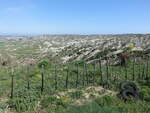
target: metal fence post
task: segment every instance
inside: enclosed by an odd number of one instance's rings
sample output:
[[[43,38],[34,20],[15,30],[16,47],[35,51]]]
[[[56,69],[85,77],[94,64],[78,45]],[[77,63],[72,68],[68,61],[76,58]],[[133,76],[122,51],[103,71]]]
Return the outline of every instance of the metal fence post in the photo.
[[[99,64],[100,76],[101,84],[103,81],[103,77],[102,70],[101,59],[99,59]]]
[[[14,71],[12,67],[11,72],[11,94],[10,98],[12,99],[13,98],[14,86]]]
[[[76,69],[77,67],[77,71],[76,82],[76,89],[78,87],[79,79],[79,71],[78,62],[76,66],[77,66]]]
[[[68,88],[68,82],[69,70],[69,66],[67,66],[67,70],[66,81],[65,87]]]
[[[58,87],[57,86],[57,75],[56,64],[55,65],[55,89],[56,91]]]
[[[42,64],[42,72],[41,73],[42,77],[42,81],[40,82],[42,82],[41,87],[41,93],[43,93],[44,89],[44,66]]]

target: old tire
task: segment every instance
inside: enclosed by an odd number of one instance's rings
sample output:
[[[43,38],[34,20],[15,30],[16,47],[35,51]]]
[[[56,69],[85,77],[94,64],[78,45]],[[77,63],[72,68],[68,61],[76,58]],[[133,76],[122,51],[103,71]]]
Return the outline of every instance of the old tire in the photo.
[[[137,92],[138,90],[137,85],[133,82],[127,81],[123,81],[125,82],[121,82],[120,85],[120,89],[123,90],[128,90],[126,89],[131,90],[132,90]]]
[[[138,100],[139,99],[139,95],[136,91],[130,90],[126,89],[128,90],[123,90],[121,93],[122,99],[127,100],[132,100],[130,99]]]

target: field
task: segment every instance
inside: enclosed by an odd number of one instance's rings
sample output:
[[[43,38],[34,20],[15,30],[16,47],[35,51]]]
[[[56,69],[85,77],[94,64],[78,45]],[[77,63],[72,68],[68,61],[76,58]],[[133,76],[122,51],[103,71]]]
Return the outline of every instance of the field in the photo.
[[[100,59],[98,64],[87,64],[83,61],[80,61],[62,65],[63,64],[51,64],[43,61],[37,65],[32,66],[28,67],[16,67],[14,70],[3,67],[1,68],[0,93],[0,108],[1,112],[15,112],[22,113],[20,112],[29,113],[71,113],[148,113],[150,109],[149,102],[149,96],[150,91],[149,84],[149,80],[150,70],[149,63],[148,59],[143,62],[134,62],[133,59],[130,59],[127,66],[120,66],[100,65]],[[138,86],[140,90],[141,96],[140,100],[132,100],[125,102],[119,99],[116,95],[119,91],[119,83],[126,80],[134,81]]]
[[[74,36],[49,36],[30,38],[0,39],[0,85],[0,113],[149,113],[150,109],[150,80],[149,43],[149,35],[138,35],[98,36]],[[135,99],[129,96],[128,100],[118,98],[118,94],[121,92],[120,83],[124,81],[130,81],[135,83],[138,88],[138,94],[139,98]],[[115,53],[122,50],[130,57],[126,60],[126,65],[121,65],[119,57]],[[140,40],[141,44],[141,48],[139,50],[138,44],[133,44]]]

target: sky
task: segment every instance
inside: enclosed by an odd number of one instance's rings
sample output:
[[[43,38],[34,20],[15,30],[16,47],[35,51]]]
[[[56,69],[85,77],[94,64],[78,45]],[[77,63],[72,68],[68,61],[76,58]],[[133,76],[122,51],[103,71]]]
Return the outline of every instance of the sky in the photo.
[[[150,0],[0,0],[0,33],[7,33],[30,34],[115,34],[136,33],[150,33]]]

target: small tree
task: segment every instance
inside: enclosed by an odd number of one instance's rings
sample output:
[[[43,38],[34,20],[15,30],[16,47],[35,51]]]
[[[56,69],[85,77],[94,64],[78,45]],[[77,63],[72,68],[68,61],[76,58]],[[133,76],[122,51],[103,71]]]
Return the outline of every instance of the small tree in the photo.
[[[49,63],[47,61],[43,61],[39,63],[38,66],[40,69],[43,68],[44,68],[44,69],[48,67]]]

